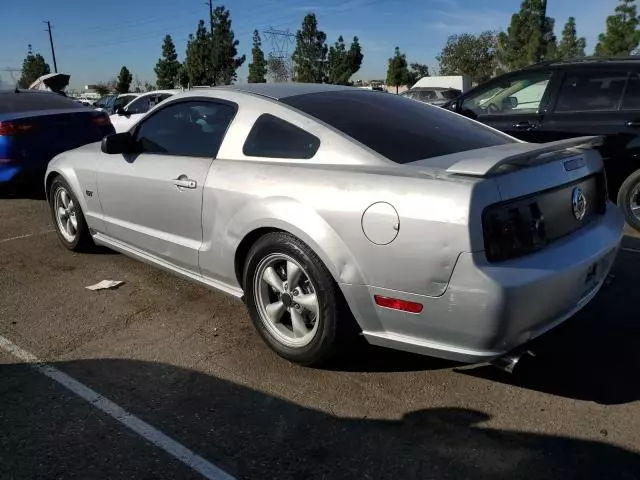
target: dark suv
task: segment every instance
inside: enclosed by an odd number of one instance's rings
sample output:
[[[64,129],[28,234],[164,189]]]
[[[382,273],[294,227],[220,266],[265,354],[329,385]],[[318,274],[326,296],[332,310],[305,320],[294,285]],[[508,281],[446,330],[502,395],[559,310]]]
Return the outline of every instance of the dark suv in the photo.
[[[640,57],[618,58],[591,58],[546,62],[498,77],[467,92],[442,106],[468,116],[523,140],[531,142],[546,142],[586,135],[602,135],[606,137],[600,151],[605,161],[610,197],[618,203],[630,225],[640,231]]]

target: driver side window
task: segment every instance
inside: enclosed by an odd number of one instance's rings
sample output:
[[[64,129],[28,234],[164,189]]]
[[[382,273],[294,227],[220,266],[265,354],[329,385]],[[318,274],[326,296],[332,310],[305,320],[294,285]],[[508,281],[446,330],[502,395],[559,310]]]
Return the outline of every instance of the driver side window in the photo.
[[[551,72],[531,72],[496,83],[492,83],[485,88],[463,99],[460,108],[463,113],[471,113],[473,117],[489,115],[512,115],[537,113],[545,93],[548,87],[551,76]]]
[[[235,116],[236,108],[230,104],[211,101],[183,101],[170,104],[147,117],[141,122],[134,135],[139,152],[172,155],[215,158],[229,125]]]

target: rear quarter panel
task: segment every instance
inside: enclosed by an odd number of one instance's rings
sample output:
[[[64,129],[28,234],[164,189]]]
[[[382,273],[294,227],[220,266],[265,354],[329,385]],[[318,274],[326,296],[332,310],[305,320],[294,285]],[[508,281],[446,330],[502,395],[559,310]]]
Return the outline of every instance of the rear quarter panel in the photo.
[[[483,195],[486,202],[498,201],[497,191],[493,183],[468,180],[453,181],[401,167],[366,167],[215,160],[207,179],[203,201],[203,232],[204,242],[200,257],[202,275],[233,285],[238,285],[234,262],[236,250],[243,238],[255,229],[269,227],[290,232],[308,244],[321,258],[337,282],[348,284],[373,285],[385,288],[434,296],[443,294],[459,253],[471,250],[473,241],[469,232],[470,203],[473,195]],[[362,217],[365,210],[375,202],[387,202],[395,208],[399,217],[399,230],[396,239],[387,245],[375,245],[363,234]],[[393,219],[389,219],[389,229],[393,224]]]

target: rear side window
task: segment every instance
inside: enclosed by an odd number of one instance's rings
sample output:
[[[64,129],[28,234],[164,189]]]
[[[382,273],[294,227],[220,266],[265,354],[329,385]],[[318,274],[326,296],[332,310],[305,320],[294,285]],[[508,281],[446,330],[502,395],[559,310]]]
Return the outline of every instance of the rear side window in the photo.
[[[315,155],[320,145],[320,141],[317,137],[294,125],[270,114],[264,114],[257,119],[248,136],[243,147],[243,154],[247,156],[276,158],[299,159],[310,159]]]
[[[603,71],[605,72],[578,72],[568,73],[565,77],[558,98],[555,110],[557,112],[600,111],[609,111],[618,109],[627,78],[627,72]]]
[[[640,110],[640,76],[635,73],[630,75],[626,90],[624,96],[622,104],[622,109],[629,110]]]
[[[282,98],[281,102],[298,109],[328,124],[396,163],[402,164],[433,157],[461,152],[469,150],[517,142],[513,138],[441,108],[414,101],[395,94],[382,94],[355,89],[308,94]]]
[[[19,113],[23,112],[45,110],[74,109],[83,108],[78,103],[71,99],[55,93],[43,92],[24,92],[16,93],[12,91],[0,93],[0,113]]]

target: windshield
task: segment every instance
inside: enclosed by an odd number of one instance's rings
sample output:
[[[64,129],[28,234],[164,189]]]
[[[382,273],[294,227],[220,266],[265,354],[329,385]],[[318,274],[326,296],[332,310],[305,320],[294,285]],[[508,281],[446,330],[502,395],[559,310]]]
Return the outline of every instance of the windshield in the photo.
[[[355,89],[351,91],[333,91],[287,97],[280,101],[306,113],[328,124],[396,163],[402,164],[432,157],[492,146],[516,142],[512,138],[457,114],[397,95],[388,94],[382,95]]]

